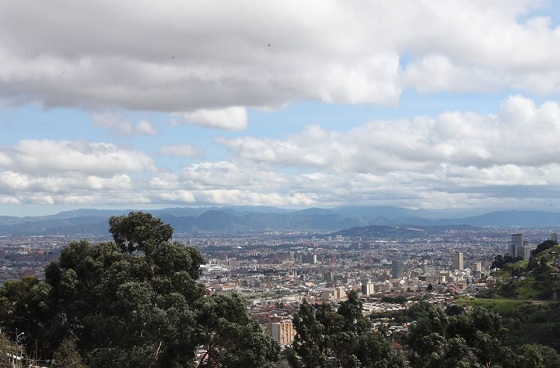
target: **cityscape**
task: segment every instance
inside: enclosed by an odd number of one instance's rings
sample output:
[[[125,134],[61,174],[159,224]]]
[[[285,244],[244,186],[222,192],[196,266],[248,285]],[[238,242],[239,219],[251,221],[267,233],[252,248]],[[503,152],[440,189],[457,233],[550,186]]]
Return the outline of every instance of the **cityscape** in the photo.
[[[385,0],[275,1],[236,0],[190,1],[0,1],[0,368],[441,368],[560,368],[560,104],[560,0],[430,1]]]
[[[400,236],[365,238],[358,236],[343,236],[330,233],[291,231],[241,234],[216,234],[198,235],[182,233],[175,234],[173,241],[199,249],[205,260],[201,268],[201,280],[209,295],[224,293],[238,293],[244,297],[251,314],[279,344],[290,345],[296,335],[290,320],[304,299],[314,303],[337,303],[345,299],[349,291],[356,290],[364,301],[364,310],[370,314],[408,308],[406,304],[383,301],[399,297],[412,303],[428,296],[432,303],[450,305],[457,296],[474,296],[479,292],[493,287],[497,280],[492,277],[490,269],[496,255],[508,255],[528,260],[536,245],[546,240],[558,241],[558,233],[551,229],[531,228],[512,233],[512,228],[469,228],[464,229],[442,227],[420,232],[416,237],[405,232]],[[44,277],[44,269],[48,263],[57,261],[61,251],[67,244],[85,239],[93,244],[112,240],[98,236],[81,238],[66,236],[1,236],[0,241],[0,283],[26,276]]]

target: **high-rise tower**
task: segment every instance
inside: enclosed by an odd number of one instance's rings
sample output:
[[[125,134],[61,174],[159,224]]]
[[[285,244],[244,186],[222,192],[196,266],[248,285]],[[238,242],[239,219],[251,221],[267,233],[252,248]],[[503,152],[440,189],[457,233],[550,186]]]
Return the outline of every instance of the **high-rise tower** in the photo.
[[[453,265],[454,263],[454,269],[461,270],[465,269],[464,268],[464,260],[463,253],[461,252],[456,252],[454,256],[454,260]]]
[[[519,247],[523,247],[524,246],[523,235],[522,233],[515,233],[511,235],[512,237],[510,245],[508,251],[509,255],[514,258],[518,256],[517,252],[517,248]]]
[[[398,278],[402,278],[403,276],[403,270],[404,266],[403,261],[399,260],[393,260],[392,263],[392,278],[396,279]]]

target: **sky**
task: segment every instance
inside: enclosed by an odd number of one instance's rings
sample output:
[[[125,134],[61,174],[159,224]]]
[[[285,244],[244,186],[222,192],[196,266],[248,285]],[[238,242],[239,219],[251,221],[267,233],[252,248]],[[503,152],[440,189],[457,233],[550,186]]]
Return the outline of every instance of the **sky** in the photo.
[[[50,214],[78,208],[145,209],[192,206],[273,206],[287,208],[332,207],[344,205],[375,205],[438,209],[541,209],[558,211],[560,201],[560,2],[551,0],[354,0],[292,0],[272,1],[250,0],[160,1],[132,0],[52,1],[0,0],[0,215],[21,216]]]

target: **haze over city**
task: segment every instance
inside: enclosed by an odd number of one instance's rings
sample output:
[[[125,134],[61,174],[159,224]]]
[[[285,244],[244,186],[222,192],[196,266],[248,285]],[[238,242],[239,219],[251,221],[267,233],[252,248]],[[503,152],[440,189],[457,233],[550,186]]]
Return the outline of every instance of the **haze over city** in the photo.
[[[560,103],[560,3],[553,1],[522,0],[458,1],[302,1],[262,2],[258,1],[154,2],[142,1],[46,2],[0,1],[0,215],[43,215],[76,208],[154,208],[182,206],[264,205],[291,208],[379,205],[437,209],[557,209],[560,203]]]

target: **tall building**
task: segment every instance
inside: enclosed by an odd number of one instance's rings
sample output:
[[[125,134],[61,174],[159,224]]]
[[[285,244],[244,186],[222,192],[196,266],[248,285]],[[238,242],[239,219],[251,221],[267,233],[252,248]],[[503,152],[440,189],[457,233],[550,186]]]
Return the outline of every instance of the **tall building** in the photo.
[[[403,276],[403,272],[404,264],[402,260],[393,260],[392,263],[392,278],[396,279],[398,278],[402,278]]]
[[[345,291],[341,286],[335,288],[335,299],[339,299],[337,300],[343,299],[347,297],[347,295]]]
[[[317,255],[315,254],[303,254],[301,258],[302,263],[305,264],[316,264],[317,262]]]
[[[455,269],[459,270],[463,270],[464,268],[464,257],[462,252],[456,252],[454,256],[453,262],[454,268]]]
[[[558,242],[558,233],[556,232],[551,232],[550,236],[550,240],[557,242]]]
[[[480,262],[474,262],[473,264],[472,262],[471,268],[473,272],[481,272],[482,270],[482,263]]]
[[[283,318],[275,316],[271,316],[269,320],[269,330],[270,334],[279,344],[284,345],[288,345],[292,343],[295,335],[295,330],[293,326],[292,320],[288,318]]]
[[[524,245],[523,234],[521,233],[515,233],[510,236],[512,237],[511,242],[509,246],[508,253],[511,257],[515,257],[514,258],[518,256],[517,252],[517,248],[519,247],[523,247]]]
[[[362,289],[362,295],[370,295],[374,293],[374,285],[371,281],[370,279],[366,280],[363,280],[362,283],[361,287]]]
[[[524,260],[526,260],[530,258],[530,250],[528,246],[528,242],[526,241],[524,241],[524,245],[516,248],[516,257],[520,257]]]

